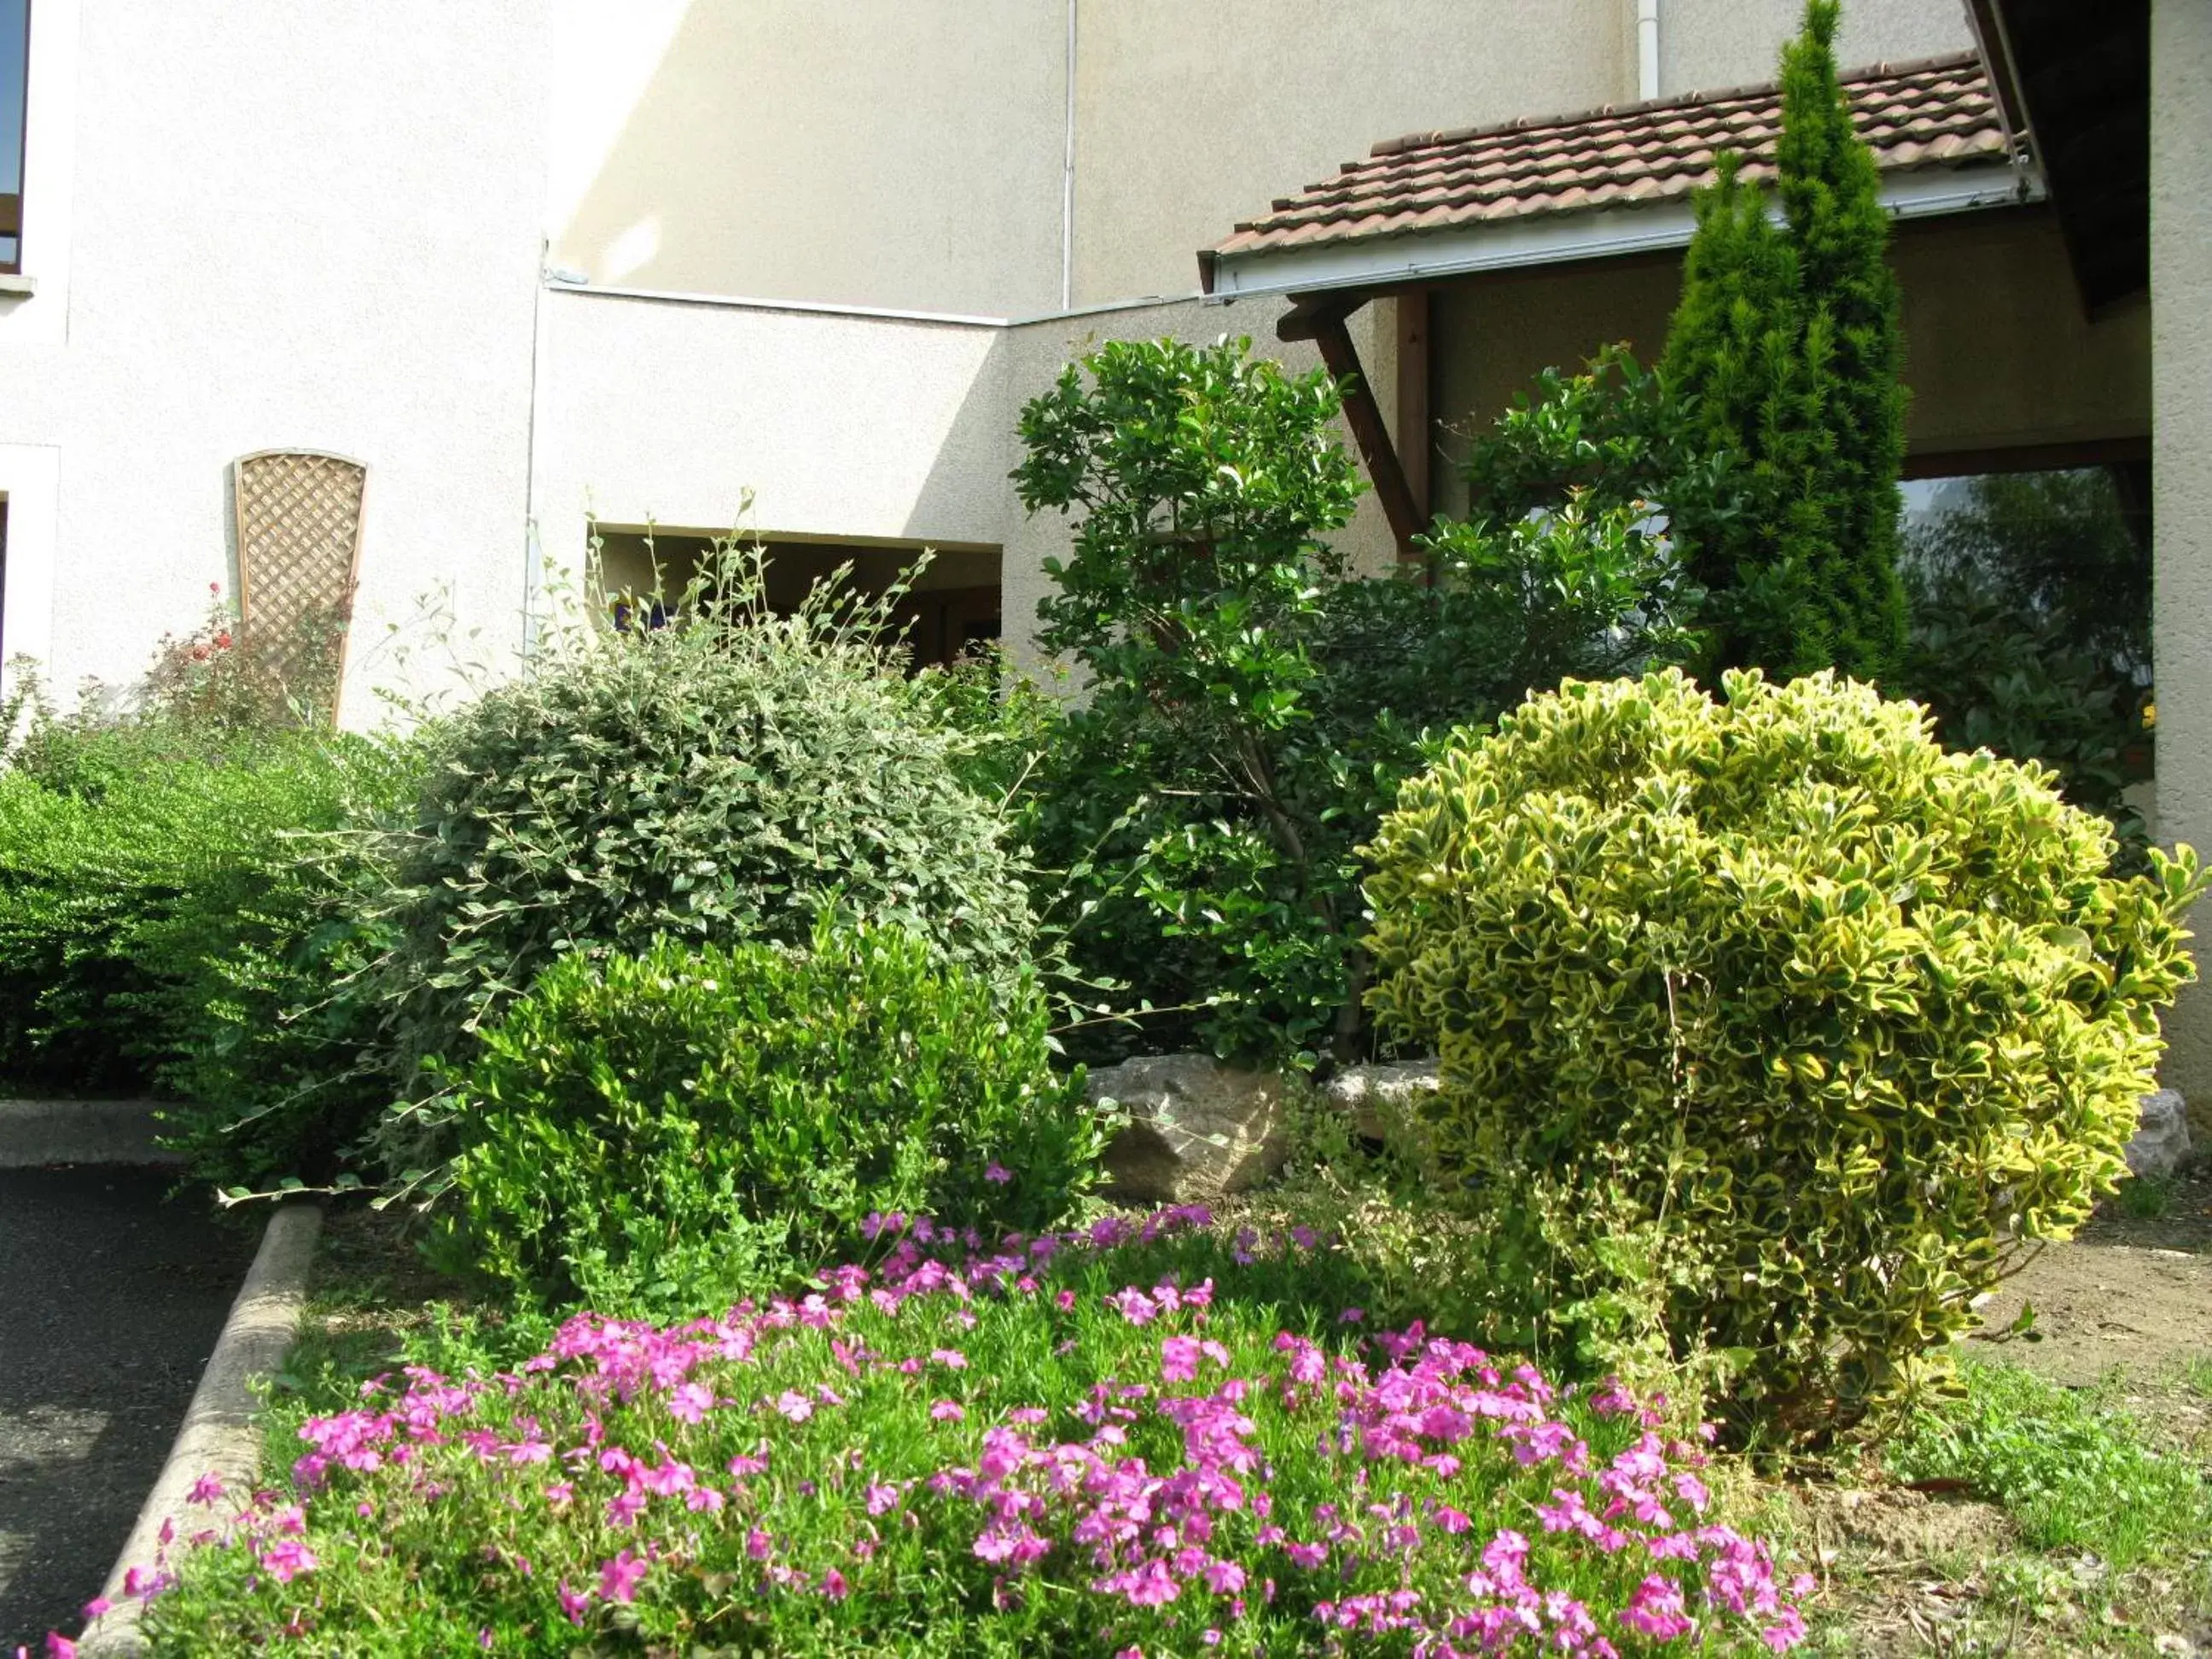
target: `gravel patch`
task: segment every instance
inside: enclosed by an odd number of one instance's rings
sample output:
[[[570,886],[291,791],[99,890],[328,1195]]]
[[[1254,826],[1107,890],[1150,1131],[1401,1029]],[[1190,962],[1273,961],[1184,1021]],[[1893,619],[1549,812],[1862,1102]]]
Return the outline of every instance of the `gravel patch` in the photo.
[[[82,1604],[97,1594],[167,1454],[256,1246],[252,1231],[222,1225],[202,1198],[164,1201],[176,1176],[159,1169],[66,1166],[0,1171],[0,1655],[26,1643],[36,1651],[47,1629],[76,1629]]]

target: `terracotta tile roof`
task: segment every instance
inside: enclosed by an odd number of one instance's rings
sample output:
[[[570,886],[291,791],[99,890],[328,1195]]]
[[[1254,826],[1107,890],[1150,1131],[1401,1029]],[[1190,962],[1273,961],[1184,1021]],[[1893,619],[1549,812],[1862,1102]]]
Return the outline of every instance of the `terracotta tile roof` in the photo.
[[[1706,93],[1559,118],[1524,118],[1500,125],[1415,134],[1377,144],[1368,159],[1345,164],[1337,177],[1276,203],[1268,216],[1237,225],[1212,258],[1304,249],[1495,222],[1675,201],[1715,177],[1716,152],[1730,149],[1744,155],[1747,179],[1771,179],[1780,118],[1780,92],[1771,85]],[[1842,77],[1856,123],[1887,173],[2001,162],[2008,155],[2004,128],[1978,56],[1968,53],[1856,70]]]

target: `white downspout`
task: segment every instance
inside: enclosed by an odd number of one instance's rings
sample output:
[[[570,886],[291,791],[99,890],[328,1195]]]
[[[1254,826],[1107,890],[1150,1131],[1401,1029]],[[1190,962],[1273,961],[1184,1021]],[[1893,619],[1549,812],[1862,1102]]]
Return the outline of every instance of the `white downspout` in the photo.
[[[1065,123],[1063,158],[1060,310],[1065,313],[1072,308],[1072,284],[1074,247],[1074,210],[1077,96],[1077,0],[1066,0],[1064,79],[1065,82]]]
[[[1660,97],[1660,0],[1637,0],[1638,69],[1638,95],[1640,101],[1649,101]]]

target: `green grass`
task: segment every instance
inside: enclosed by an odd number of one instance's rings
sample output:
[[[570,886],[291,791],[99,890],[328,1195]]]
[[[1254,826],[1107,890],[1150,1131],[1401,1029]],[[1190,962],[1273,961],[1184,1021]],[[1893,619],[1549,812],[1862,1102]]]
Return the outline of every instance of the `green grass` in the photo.
[[[2109,1390],[2071,1390],[2013,1364],[1968,1359],[1961,1364],[1964,1397],[1943,1408],[1922,1412],[1883,1454],[1887,1470],[1902,1480],[1960,1480],[1974,1495],[2003,1508],[2017,1522],[2023,1543],[2043,1551],[2076,1547],[2093,1550],[2114,1569],[2126,1569],[2172,1545],[2212,1537],[2212,1492],[2204,1468],[2184,1453],[2155,1446],[2145,1425],[2112,1401]]]
[[[2162,1218],[2171,1212],[2174,1200],[2175,1184],[2171,1177],[2151,1176],[2129,1178],[2121,1183],[2115,1199],[2120,1213],[2130,1219],[2152,1220]]]

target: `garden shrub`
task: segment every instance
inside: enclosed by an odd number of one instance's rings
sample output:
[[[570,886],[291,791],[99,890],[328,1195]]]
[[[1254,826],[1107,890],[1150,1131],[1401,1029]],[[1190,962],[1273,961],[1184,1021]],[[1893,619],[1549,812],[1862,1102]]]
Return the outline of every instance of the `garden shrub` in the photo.
[[[397,750],[337,733],[230,732],[212,744],[208,732],[160,719],[44,729],[0,778],[0,1060],[13,1083],[76,1093],[149,1089],[202,1103],[227,1121],[294,1087],[279,1073],[320,1073],[307,1028],[287,1025],[279,1016],[296,999],[320,1002],[333,988],[310,939],[328,921],[329,887],[308,850],[313,840],[392,795],[404,769]],[[289,1155],[275,1146],[206,1172],[250,1180]],[[175,1130],[198,1146],[205,1125],[186,1109]],[[284,1133],[326,1144],[328,1137],[303,1120]]]
[[[1783,1583],[1768,1546],[1729,1524],[1699,1473],[1706,1460],[1618,1387],[1582,1394],[1418,1327],[1368,1335],[1336,1252],[1290,1237],[1218,1249],[1197,1212],[1166,1211],[1139,1228],[1109,1217],[1086,1232],[974,1247],[933,1225],[890,1226],[878,1262],[825,1272],[822,1291],[669,1328],[580,1314],[535,1357],[493,1376],[416,1366],[372,1382],[354,1407],[305,1422],[288,1491],[198,1490],[206,1545],[175,1550],[176,1584],[152,1598],[144,1626],[158,1659],[293,1648],[389,1659],[471,1653],[1015,1656],[1624,1653],[1799,1645],[1809,1579]]]
[[[1492,714],[1562,674],[1639,667],[1679,646],[1672,556],[1640,524],[1645,508],[1569,475],[1561,511],[1531,522],[1521,512],[1439,526],[1425,569],[1368,580],[1351,573],[1328,538],[1347,522],[1360,484],[1333,429],[1342,390],[1321,372],[1297,377],[1227,340],[1202,349],[1170,342],[1112,344],[1074,366],[1021,417],[1028,457],[1015,476],[1024,505],[1074,517],[1073,555],[1046,565],[1058,589],[1040,605],[1042,645],[1070,654],[1088,675],[1087,697],[1054,732],[1029,794],[1030,833],[1040,860],[1065,880],[1073,954],[1094,976],[1123,984],[1140,1006],[1135,1039],[1151,1048],[1201,1045],[1225,1056],[1267,1060],[1356,1057],[1364,1048],[1358,846],[1434,734]],[[1492,447],[1497,471],[1551,468],[1558,422]],[[1095,1028],[1101,1054],[1130,1039],[1128,1025]]]
[[[410,1098],[385,1125],[386,1152],[400,1170],[432,1168],[441,1156],[446,1109],[420,1099],[418,1066],[428,1055],[465,1066],[477,1030],[563,954],[642,950],[658,936],[696,942],[805,941],[825,901],[860,921],[899,924],[925,938],[936,957],[1011,985],[1024,971],[1032,925],[998,804],[971,791],[957,774],[968,740],[950,726],[936,698],[897,672],[880,611],[820,590],[794,615],[769,608],[758,550],[725,544],[684,594],[669,601],[670,625],[617,630],[587,626],[550,641],[530,672],[453,714],[437,738],[428,780],[402,830],[385,839],[378,854],[390,886],[377,912],[396,939],[374,978],[388,1025],[395,1084]]]
[[[2127,787],[2151,776],[2151,734],[2146,722],[2152,672],[2150,563],[2148,534],[2131,520],[2108,471],[2082,471],[1975,477],[1961,486],[1964,499],[1911,526],[1901,572],[1911,599],[1911,643],[1895,687],[1929,707],[1947,744],[2041,762],[2058,773],[2069,800],[2112,817],[2124,840],[2146,840],[2144,827],[2124,798]]]
[[[489,1275],[549,1302],[696,1311],[813,1268],[860,1240],[862,1219],[873,1212],[932,1212],[960,1225],[1034,1230],[1056,1223],[1091,1182],[1104,1133],[1080,1083],[1050,1073],[1044,1008],[1033,987],[995,988],[901,928],[838,929],[824,918],[805,950],[758,942],[726,949],[662,941],[639,956],[562,957],[481,1036],[481,1052],[454,1085],[459,1152],[453,1164],[455,1196],[439,1253],[448,1265]]]
[[[1492,1217],[1500,1285],[1526,1285],[1529,1329],[1553,1342],[1600,1335],[1641,1305],[1657,1314],[1680,1358],[1706,1348],[1733,1365],[1736,1420],[1792,1439],[1821,1435],[1894,1404],[1928,1375],[1922,1355],[1973,1324],[1970,1303],[2039,1239],[2066,1237],[2115,1180],[2160,1046],[2156,1012],[2191,973],[2180,917],[2201,886],[2193,853],[2150,856],[2148,877],[2115,877],[2109,825],[2061,800],[2043,769],[1942,750],[1920,709],[1823,673],[1777,687],[1753,673],[1730,674],[1717,701],[1673,672],[1534,697],[1486,738],[1456,738],[1433,770],[1408,784],[1373,847],[1376,1009],[1389,1029],[1437,1046],[1443,1079],[1423,1127],[1446,1188]]]

